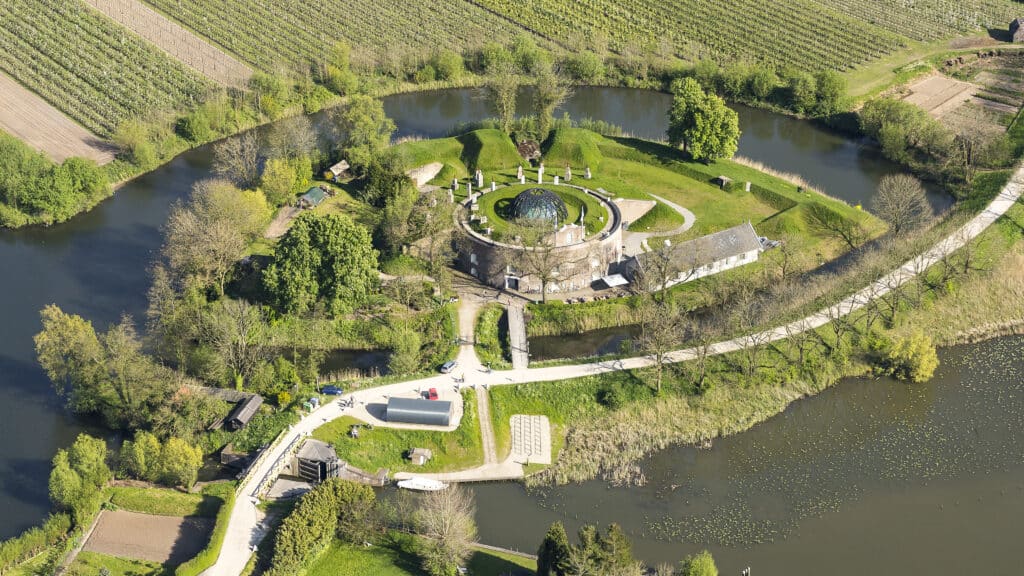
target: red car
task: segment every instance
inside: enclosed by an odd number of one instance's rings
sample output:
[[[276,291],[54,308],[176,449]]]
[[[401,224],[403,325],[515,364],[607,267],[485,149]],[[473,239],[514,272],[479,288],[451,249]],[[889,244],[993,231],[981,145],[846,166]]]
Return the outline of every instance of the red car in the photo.
[[[438,400],[439,396],[436,388],[430,388],[428,392],[428,399],[431,400]]]

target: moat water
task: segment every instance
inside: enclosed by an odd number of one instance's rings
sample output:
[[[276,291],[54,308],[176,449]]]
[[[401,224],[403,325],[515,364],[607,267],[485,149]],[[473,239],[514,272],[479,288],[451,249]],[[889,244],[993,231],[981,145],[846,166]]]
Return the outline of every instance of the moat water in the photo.
[[[600,481],[530,494],[514,483],[476,486],[481,536],[485,542],[533,551],[550,520],[562,519],[573,528],[584,522],[620,522],[633,534],[638,557],[651,561],[676,561],[689,551],[708,546],[727,575],[749,565],[759,574],[965,573],[1016,574],[1016,545],[1024,507],[1024,456],[1022,448],[1021,340],[1005,339],[943,352],[939,376],[930,384],[909,386],[883,380],[845,382],[817,397],[795,403],[788,411],[745,434],[719,441],[708,452],[685,448],[662,451],[645,463],[649,484],[642,488],[609,488]],[[0,539],[39,523],[49,510],[46,485],[51,456],[81,431],[103,432],[66,413],[35,360],[32,337],[40,328],[38,311],[50,302],[88,318],[101,330],[125,313],[142,320],[150,264],[161,243],[160,229],[173,202],[185,196],[195,182],[210,175],[210,148],[199,148],[130,183],[96,209],[56,228],[0,232],[0,267],[5,273],[4,299],[0,299],[0,463]],[[802,121],[742,107],[740,153],[778,170],[797,173],[829,193],[856,204],[867,201],[881,176],[898,170],[871,149]],[[650,92],[595,88],[579,90],[566,107],[570,114],[609,121],[640,137],[660,138],[668,97]],[[403,135],[438,136],[456,124],[489,116],[486,106],[468,90],[394,96],[384,102]]]

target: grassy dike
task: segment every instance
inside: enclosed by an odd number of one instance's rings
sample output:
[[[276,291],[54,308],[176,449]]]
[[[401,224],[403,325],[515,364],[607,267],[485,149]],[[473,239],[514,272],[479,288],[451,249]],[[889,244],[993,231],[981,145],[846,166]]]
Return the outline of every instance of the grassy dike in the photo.
[[[1024,321],[1024,207],[1020,203],[952,259],[952,265],[968,269],[943,283],[937,264],[906,289],[921,299],[913,305],[907,297],[897,308],[892,323],[876,322],[869,332],[863,310],[845,320],[853,327],[838,339],[829,325],[818,330],[800,366],[794,342],[778,342],[760,349],[758,367],[752,374],[745,371],[746,356],[734,354],[707,359],[710,390],[700,395],[693,393],[694,362],[671,366],[670,381],[659,396],[646,384],[650,376],[644,370],[514,387],[495,387],[491,392],[492,413],[500,447],[508,439],[508,416],[517,413],[546,414],[552,420],[554,448],[560,448],[556,463],[527,480],[534,484],[562,484],[600,477],[615,482],[643,482],[643,475],[636,462],[650,453],[672,445],[689,444],[741,432],[783,411],[792,401],[820,392],[845,377],[869,374],[877,353],[872,348],[879,342],[924,332],[940,344],[957,343],[968,333],[973,340],[1020,330]],[[622,390],[617,408],[606,401],[610,389]],[[1005,182],[1004,174],[993,180]]]

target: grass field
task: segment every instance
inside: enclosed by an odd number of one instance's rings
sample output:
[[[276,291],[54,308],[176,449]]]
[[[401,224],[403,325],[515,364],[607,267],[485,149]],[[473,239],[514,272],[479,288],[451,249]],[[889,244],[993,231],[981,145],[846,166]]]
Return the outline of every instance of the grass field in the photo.
[[[88,551],[81,551],[69,567],[66,573],[70,576],[96,576],[105,568],[111,576],[171,576],[174,572],[174,568],[154,562],[142,560],[127,559]]]
[[[437,472],[459,470],[480,465],[483,460],[479,422],[477,417],[475,392],[469,391],[463,393],[464,411],[460,427],[452,432],[384,428],[378,426],[372,430],[362,427],[359,439],[349,438],[350,426],[363,423],[352,417],[343,417],[324,424],[313,433],[314,438],[330,443],[334,446],[340,459],[362,469],[372,472],[381,467],[387,468],[392,472],[401,471]],[[433,453],[433,459],[423,466],[416,466],[404,457],[407,451],[415,447],[431,449]]]
[[[135,487],[113,486],[106,489],[110,502],[119,508],[132,511],[158,515],[177,516],[192,516],[215,517],[223,502],[223,490],[233,490],[231,483],[208,485],[201,493],[186,493],[171,489],[152,487]]]
[[[566,203],[567,217],[559,224],[564,225],[579,222],[582,208],[586,208],[584,221],[588,234],[594,234],[601,231],[609,217],[607,209],[594,197],[565,186],[555,186],[551,184],[516,184],[486,193],[478,201],[479,209],[478,214],[487,217],[487,223],[478,226],[478,228],[491,227],[496,237],[500,238],[508,229],[508,223],[513,219],[512,206],[514,198],[524,191],[538,186],[555,192]]]
[[[372,547],[362,547],[335,541],[301,576],[425,576],[415,551],[415,536],[399,533],[393,533],[382,543]],[[531,559],[482,549],[478,549],[471,557],[466,566],[472,576],[503,576],[510,574],[529,576],[535,574],[536,562]]]

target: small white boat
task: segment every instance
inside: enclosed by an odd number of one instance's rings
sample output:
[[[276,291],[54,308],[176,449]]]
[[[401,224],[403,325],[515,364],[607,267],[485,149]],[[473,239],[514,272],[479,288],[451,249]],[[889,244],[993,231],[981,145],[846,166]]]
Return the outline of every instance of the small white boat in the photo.
[[[409,479],[398,481],[396,485],[400,488],[419,491],[439,491],[447,488],[448,485],[438,480],[420,477],[414,477]]]

